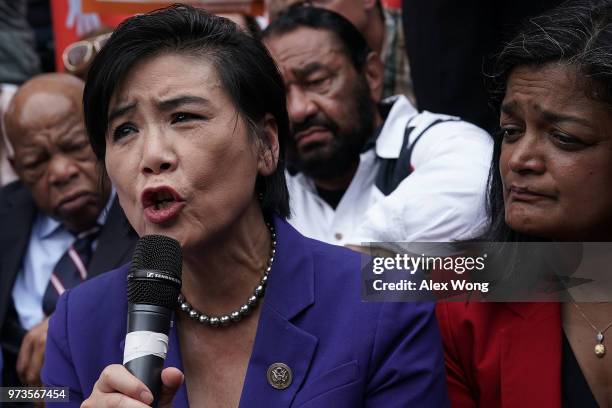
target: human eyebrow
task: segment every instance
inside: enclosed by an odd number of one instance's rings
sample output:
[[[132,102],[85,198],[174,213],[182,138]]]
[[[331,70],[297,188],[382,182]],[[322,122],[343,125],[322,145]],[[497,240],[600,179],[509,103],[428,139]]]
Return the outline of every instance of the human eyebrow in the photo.
[[[593,126],[588,121],[580,117],[569,115],[556,113],[544,110],[540,110],[542,117],[546,122],[558,124],[559,123],[566,123],[568,122],[573,123],[577,123],[590,128]]]
[[[199,105],[210,105],[211,103],[208,99],[192,95],[181,95],[169,99],[157,102],[158,109],[162,111],[170,111],[184,105],[194,104]]]
[[[320,70],[326,70],[326,67],[321,64],[317,62],[313,62],[306,65],[305,66],[298,69],[294,69],[293,72],[295,76],[301,79],[303,79],[307,77],[313,73]]]
[[[577,123],[587,127],[592,128],[592,124],[588,121],[580,117],[548,111],[544,109],[540,105],[536,105],[532,108],[538,111],[542,118],[545,122],[554,124],[565,123],[569,122],[572,123]],[[501,111],[506,114],[511,116],[515,115],[518,107],[518,103],[516,101],[512,101],[507,103],[502,104]]]
[[[132,103],[127,105],[119,107],[111,111],[108,117],[108,121],[109,123],[133,110],[136,106],[136,103]]]

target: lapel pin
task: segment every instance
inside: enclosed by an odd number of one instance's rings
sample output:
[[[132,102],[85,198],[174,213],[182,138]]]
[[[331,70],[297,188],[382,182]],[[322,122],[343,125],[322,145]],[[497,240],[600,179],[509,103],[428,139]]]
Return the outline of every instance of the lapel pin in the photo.
[[[287,388],[291,385],[292,379],[292,372],[289,366],[283,363],[274,363],[269,366],[267,373],[267,379],[269,384],[274,388],[279,390],[283,390]]]

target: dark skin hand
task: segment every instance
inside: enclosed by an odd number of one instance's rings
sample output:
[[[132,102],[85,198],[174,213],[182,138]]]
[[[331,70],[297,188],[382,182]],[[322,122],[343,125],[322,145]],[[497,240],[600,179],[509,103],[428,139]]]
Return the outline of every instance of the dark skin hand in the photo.
[[[44,354],[46,343],[48,324],[49,319],[48,317],[28,331],[21,345],[17,360],[16,367],[18,376],[23,385],[28,386],[42,386],[40,375],[44,359]]]

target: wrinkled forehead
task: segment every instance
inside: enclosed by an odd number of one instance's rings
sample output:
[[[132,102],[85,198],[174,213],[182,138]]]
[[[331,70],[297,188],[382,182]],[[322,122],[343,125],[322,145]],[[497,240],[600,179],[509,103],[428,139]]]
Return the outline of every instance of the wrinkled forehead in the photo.
[[[211,56],[206,54],[198,55],[170,53],[165,53],[160,55],[152,56],[136,64],[129,69],[114,89],[110,99],[108,115],[119,107],[132,103],[138,100],[158,101],[167,99],[180,94],[196,94],[202,96],[207,95],[211,98],[220,96],[226,93],[222,85],[219,73]]]
[[[345,51],[340,41],[333,32],[322,29],[316,29],[308,27],[300,27],[287,33],[279,34],[274,34],[265,40],[265,44],[278,64],[299,64],[300,61],[313,61],[322,58],[326,59],[331,57],[335,57],[339,54],[344,55]]]
[[[265,43],[276,62],[283,71],[287,70],[291,71],[302,68],[307,65],[315,62],[321,64],[328,64],[343,58],[348,59],[344,48],[335,34],[329,31],[321,29],[314,29],[306,27],[301,27],[288,33],[280,34],[275,34],[270,37],[265,39]]]
[[[519,66],[512,70],[508,78],[502,106],[515,105],[521,101],[527,104],[530,108],[539,109],[546,107],[550,109],[563,109],[583,111],[589,111],[594,109],[599,105],[607,109],[603,103],[594,99],[591,93],[592,83],[574,66],[557,63],[550,63],[545,65],[533,66],[535,65]]]

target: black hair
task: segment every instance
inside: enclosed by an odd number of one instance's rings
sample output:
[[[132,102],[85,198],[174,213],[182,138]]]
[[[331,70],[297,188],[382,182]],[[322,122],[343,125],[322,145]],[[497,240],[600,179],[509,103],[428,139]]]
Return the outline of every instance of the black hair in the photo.
[[[371,50],[362,34],[353,26],[351,22],[339,14],[328,10],[312,6],[307,3],[297,3],[281,11],[276,18],[263,32],[263,38],[286,34],[291,32],[301,27],[306,27],[314,29],[322,29],[333,33],[336,38],[351,61],[357,72],[362,72],[369,54]]]
[[[504,48],[497,58],[495,73],[489,79],[489,85],[494,103],[498,109],[505,94],[507,80],[514,69],[520,66],[541,66],[552,63],[559,63],[575,69],[585,88],[585,92],[590,98],[612,105],[612,0],[591,0],[589,1],[570,1],[540,16],[527,20],[517,34]],[[495,137],[493,157],[489,173],[487,211],[490,221],[489,229],[480,239],[490,241],[543,241],[514,231],[506,224],[502,180],[499,168],[502,140],[502,135],[498,133]]]
[[[261,38],[262,30],[260,26],[255,17],[251,15],[245,14],[241,16],[244,18],[244,19],[247,31],[253,38],[260,40]]]
[[[377,0],[376,3],[376,8],[379,14],[379,16],[382,22],[385,23],[386,20],[385,15],[384,8],[381,0]]]
[[[271,56],[261,43],[244,32],[228,19],[217,17],[201,9],[179,4],[133,17],[120,24],[91,65],[84,93],[84,109],[85,123],[93,149],[99,160],[104,160],[110,100],[117,87],[137,62],[166,53],[172,53],[200,57],[209,60],[215,67],[222,83],[251,132],[267,148],[269,143],[261,134],[259,125],[267,113],[275,118],[278,128],[278,136],[280,148],[278,164],[274,173],[266,177],[258,176],[256,188],[261,197],[262,208],[266,213],[273,211],[286,219],[289,214],[289,199],[284,172],[284,142],[289,135],[289,122],[287,113],[283,80]]]

